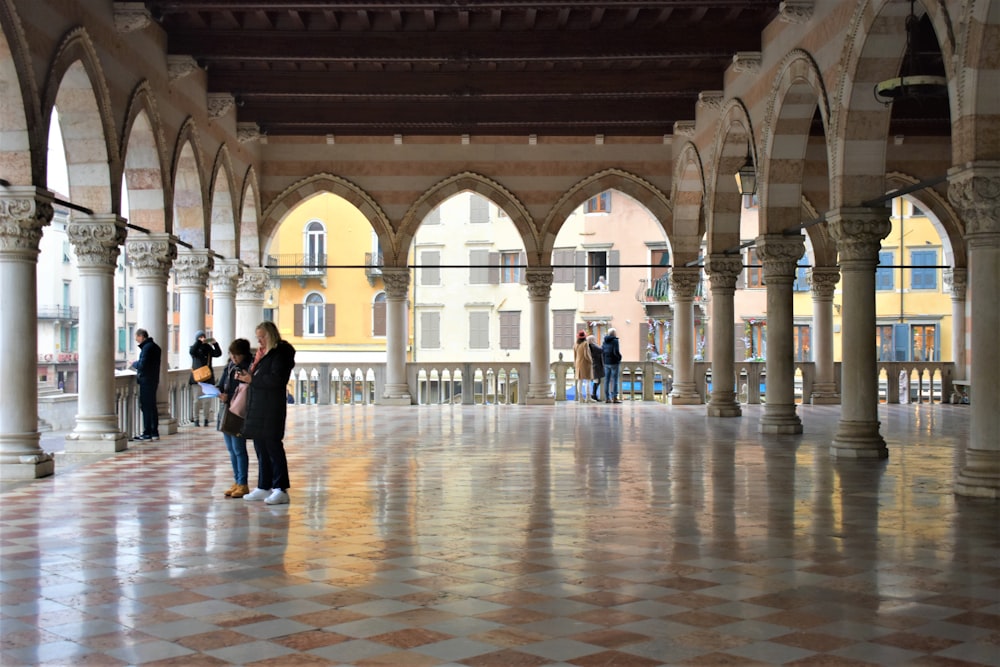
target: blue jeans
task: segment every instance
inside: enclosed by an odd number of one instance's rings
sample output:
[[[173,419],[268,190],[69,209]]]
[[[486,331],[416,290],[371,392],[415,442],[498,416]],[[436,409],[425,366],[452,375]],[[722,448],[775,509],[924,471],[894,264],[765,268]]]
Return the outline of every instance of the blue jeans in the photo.
[[[604,369],[605,373],[604,396],[606,401],[617,400],[620,364],[606,364]]]
[[[248,455],[246,439],[226,433],[222,433],[231,459],[234,473],[235,483],[243,485],[247,485],[249,460]]]

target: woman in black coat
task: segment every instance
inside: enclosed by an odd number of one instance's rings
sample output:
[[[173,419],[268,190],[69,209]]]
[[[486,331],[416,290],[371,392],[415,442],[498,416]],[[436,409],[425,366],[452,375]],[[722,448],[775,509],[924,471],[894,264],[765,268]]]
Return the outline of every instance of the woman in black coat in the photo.
[[[597,346],[595,336],[589,335],[587,339],[591,351],[593,379],[592,386],[592,399],[599,402],[599,389],[601,381],[604,377],[603,352],[602,346]]]
[[[249,370],[237,373],[237,379],[247,384],[248,396],[247,409],[244,421],[243,435],[252,439],[258,462],[258,481],[256,489],[242,497],[246,500],[262,500],[271,505],[289,503],[287,490],[290,485],[287,463],[283,442],[287,412],[286,387],[295,362],[295,350],[293,346],[282,340],[276,326],[271,322],[266,321],[257,326],[256,333],[259,346],[254,361]]]

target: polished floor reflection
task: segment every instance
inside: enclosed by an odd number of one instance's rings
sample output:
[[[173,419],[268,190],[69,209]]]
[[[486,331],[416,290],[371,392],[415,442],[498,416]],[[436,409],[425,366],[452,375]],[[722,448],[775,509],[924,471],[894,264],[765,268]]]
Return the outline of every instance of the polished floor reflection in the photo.
[[[232,473],[220,433],[194,427],[99,462],[62,467],[53,478],[3,485],[0,507],[0,665],[464,665],[469,667],[559,665],[1000,665],[1000,503],[955,497],[950,488],[967,438],[969,410],[962,406],[890,406],[879,411],[891,458],[881,462],[834,461],[827,452],[840,412],[838,407],[801,407],[805,435],[763,437],[756,432],[762,408],[751,406],[740,419],[707,419],[703,406],[566,404],[549,407],[292,407],[286,444],[292,472],[291,505],[279,506],[223,498]]]

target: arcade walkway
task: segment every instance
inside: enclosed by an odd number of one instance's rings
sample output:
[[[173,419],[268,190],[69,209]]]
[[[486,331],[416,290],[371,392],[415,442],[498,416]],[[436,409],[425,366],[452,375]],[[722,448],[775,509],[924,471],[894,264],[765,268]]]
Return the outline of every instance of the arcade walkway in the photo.
[[[557,665],[1000,665],[1000,504],[952,495],[953,479],[968,439],[968,406],[883,406],[878,411],[891,456],[883,462],[834,460],[827,453],[841,408],[800,406],[807,434],[763,438],[756,433],[762,408],[751,405],[741,419],[705,419],[705,408],[568,403],[549,407],[292,407],[287,442],[292,472],[291,505],[274,507],[221,496],[232,477],[220,434],[195,428],[47,478],[4,485],[0,498],[1,665],[465,665],[469,667]]]

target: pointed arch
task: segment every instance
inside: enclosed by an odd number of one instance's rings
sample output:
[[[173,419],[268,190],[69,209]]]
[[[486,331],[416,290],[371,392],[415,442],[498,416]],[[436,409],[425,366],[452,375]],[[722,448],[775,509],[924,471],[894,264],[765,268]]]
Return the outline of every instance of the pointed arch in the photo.
[[[708,221],[703,214],[706,192],[705,170],[700,153],[696,145],[691,142],[685,142],[678,155],[675,168],[675,191],[672,199],[674,207],[674,230],[677,237],[687,236],[701,239],[706,233],[705,225]]]
[[[172,181],[173,234],[183,241],[195,248],[206,248],[206,236],[205,203],[207,196],[203,175],[205,172],[203,154],[197,129],[192,119],[188,118],[182,126],[177,136],[172,163],[171,181]]]
[[[930,213],[929,218],[944,243],[944,259],[955,268],[968,268],[967,247],[964,237],[964,226],[958,213],[943,194],[932,188],[926,188],[904,197],[920,202],[921,208]],[[916,176],[899,172],[889,172],[886,177],[889,188],[912,186],[920,181]]]
[[[249,167],[245,175],[240,206],[240,219],[237,243],[237,256],[246,264],[254,267],[261,266],[261,250],[258,232],[258,213],[261,209],[257,174],[253,167]]]
[[[211,209],[209,233],[207,243],[213,250],[227,258],[237,258],[236,227],[234,193],[237,192],[232,172],[231,156],[227,147],[224,143],[218,151],[213,168],[210,190],[211,194],[210,203]]]
[[[162,136],[162,126],[158,113],[154,95],[148,82],[144,80],[136,88],[129,103],[123,129],[122,158],[124,183],[129,195],[128,222],[154,232],[165,232],[169,226],[168,219],[170,212],[165,205],[168,200],[169,182],[166,178],[167,168]]]
[[[4,166],[4,176],[12,185],[29,185],[45,183],[46,165],[46,151],[43,146],[48,123],[42,119],[38,89],[31,64],[30,52],[20,19],[11,0],[1,0],[0,5],[0,81],[16,83],[4,87],[4,94],[0,96],[0,161]]]
[[[710,219],[706,226],[712,230],[707,242],[709,253],[720,253],[739,245],[741,239],[740,228],[743,200],[733,176],[744,163],[749,153],[759,176],[761,172],[756,142],[749,113],[742,99],[732,99],[723,107],[712,149],[715,168],[709,171],[708,196],[711,202],[706,214]],[[763,185],[758,178],[758,193]]]
[[[976,161],[1000,161],[1000,143],[996,139],[996,128],[1000,126],[1000,109],[996,103],[996,92],[1000,87],[1000,69],[996,61],[996,44],[1000,43],[1000,3],[977,1],[967,3],[968,10],[961,23],[963,34],[959,42],[962,46],[956,70],[962,73],[961,77],[949,74],[949,80],[956,81],[953,109],[953,164],[962,165]],[[935,22],[935,31],[940,35],[936,25],[944,20]],[[946,67],[951,59],[945,58]]]

